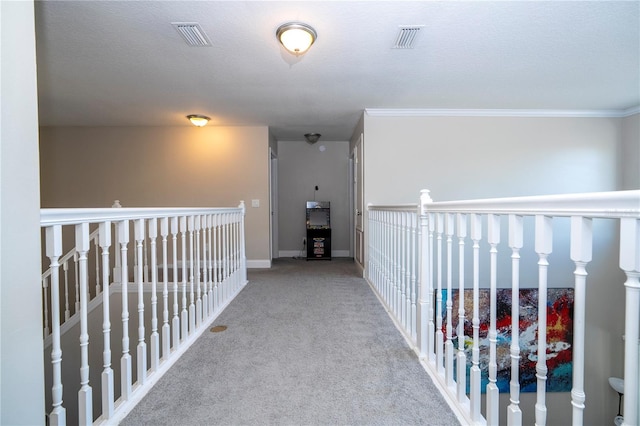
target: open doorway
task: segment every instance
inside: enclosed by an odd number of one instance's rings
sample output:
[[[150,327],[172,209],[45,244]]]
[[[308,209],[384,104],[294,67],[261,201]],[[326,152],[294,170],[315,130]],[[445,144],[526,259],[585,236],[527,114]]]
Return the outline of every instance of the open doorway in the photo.
[[[270,161],[269,165],[270,183],[270,238],[271,242],[270,253],[271,260],[279,257],[278,230],[278,165],[277,156],[270,147]]]

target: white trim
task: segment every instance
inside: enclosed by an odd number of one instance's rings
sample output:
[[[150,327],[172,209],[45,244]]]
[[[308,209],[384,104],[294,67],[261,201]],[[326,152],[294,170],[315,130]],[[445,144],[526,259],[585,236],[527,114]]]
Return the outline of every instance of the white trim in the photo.
[[[350,254],[349,250],[332,250],[332,257],[341,258],[348,257],[346,258],[351,257]]]
[[[230,213],[243,213],[242,207],[224,208],[199,208],[194,208],[49,208],[40,210],[40,222],[42,227],[57,225],[74,225],[79,223],[88,222],[95,223],[95,222],[145,219],[167,217],[175,217]]]
[[[627,117],[640,113],[640,106],[636,106],[636,107],[629,108],[622,111],[622,113],[621,117]]]
[[[256,269],[271,268],[271,260],[267,259],[259,259],[257,260],[248,260],[246,261],[246,265],[248,269]]]
[[[533,109],[400,109],[366,108],[365,113],[370,116],[383,117],[565,117],[588,118],[619,118],[626,117],[640,112],[640,106],[622,110],[555,110]]]

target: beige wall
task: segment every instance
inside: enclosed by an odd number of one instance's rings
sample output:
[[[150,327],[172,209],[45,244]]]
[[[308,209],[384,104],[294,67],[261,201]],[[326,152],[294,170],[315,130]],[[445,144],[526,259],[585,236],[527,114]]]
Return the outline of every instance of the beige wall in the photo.
[[[45,400],[42,328],[42,289],[40,283],[40,255],[38,157],[37,99],[34,17],[34,2],[0,2],[1,77],[0,154],[0,386],[0,425],[27,425],[44,424]]]
[[[279,141],[278,146],[278,182],[279,204],[279,248],[283,256],[292,254],[299,255],[302,248],[302,241],[306,236],[306,201],[329,201],[331,205],[332,252],[348,257],[349,249],[349,142],[321,142],[311,145],[303,141]],[[316,184],[320,190],[315,192]],[[324,147],[324,151],[319,150]]]
[[[41,207],[109,207],[116,198],[125,207],[235,207],[244,199],[246,206],[246,250],[248,262],[269,262],[269,139],[267,127],[250,127],[83,127],[41,127],[40,136],[41,162]],[[260,200],[260,208],[251,207],[251,199]]]
[[[617,190],[621,176],[620,166],[625,180],[632,180],[640,159],[631,155],[635,152],[633,135],[623,147],[628,158],[620,158],[623,133],[634,133],[635,120],[623,126],[623,120],[615,118],[533,118],[497,117],[387,117],[364,114],[365,203],[384,204],[417,202],[421,188],[430,189],[434,201]],[[617,411],[617,395],[608,388],[607,377],[622,374],[622,310],[614,307],[623,305],[623,276],[617,266],[617,240],[615,224],[596,222],[593,233],[601,234],[594,240],[594,261],[588,265],[587,320],[586,400],[585,425],[609,424]],[[554,253],[550,258],[549,285],[557,287],[572,287],[574,267],[568,258],[568,245],[554,242]],[[569,393],[548,396],[549,410],[548,425],[570,424],[571,412]],[[506,254],[498,263],[499,285],[507,286],[510,272],[509,248],[503,238],[497,252]],[[534,394],[522,394],[525,425],[533,423]],[[554,235],[566,234],[568,227],[563,221],[554,221]],[[533,262],[531,274],[523,274],[522,281],[535,283],[537,275]],[[522,250],[522,265],[535,259],[535,252]],[[508,404],[508,396],[502,395],[502,408]],[[507,420],[501,410],[501,421]]]

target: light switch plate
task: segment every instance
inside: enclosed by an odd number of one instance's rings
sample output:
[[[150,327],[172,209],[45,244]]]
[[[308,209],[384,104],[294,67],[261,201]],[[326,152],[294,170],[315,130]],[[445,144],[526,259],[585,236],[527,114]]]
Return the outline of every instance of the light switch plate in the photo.
[[[251,206],[255,208],[260,207],[260,200],[258,199],[252,199],[251,204]]]

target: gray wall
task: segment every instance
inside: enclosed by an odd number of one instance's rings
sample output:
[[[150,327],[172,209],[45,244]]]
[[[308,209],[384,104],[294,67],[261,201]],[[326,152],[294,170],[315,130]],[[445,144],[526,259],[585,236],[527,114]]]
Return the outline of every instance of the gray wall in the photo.
[[[619,189],[640,189],[640,167],[638,164],[640,161],[640,114],[635,114],[622,120],[621,148],[620,153],[620,185]]]
[[[630,188],[636,180],[639,160],[637,153],[638,136],[635,118],[455,117],[377,116],[364,113],[365,204],[417,203],[420,189],[430,189],[433,201],[618,190],[622,181]],[[594,232],[601,235],[594,240],[594,261],[588,265],[587,318],[586,403],[585,424],[598,425],[610,423],[617,410],[617,396],[607,385],[608,376],[622,376],[622,310],[613,308],[624,304],[624,276],[616,265],[618,237],[615,224],[594,222]],[[574,267],[568,258],[568,245],[554,241],[549,278],[551,287],[572,287]],[[548,395],[549,425],[570,424],[571,410],[569,393]],[[497,252],[507,254],[498,262],[499,285],[509,285],[509,250],[503,237]],[[533,424],[534,394],[521,394],[524,424]],[[522,274],[523,286],[535,285],[537,275],[535,263],[529,266],[531,272]],[[554,235],[567,234],[568,224],[563,221],[554,221]],[[522,263],[535,261],[535,252],[525,248],[522,253]],[[508,406],[508,394],[502,394],[501,407]],[[480,249],[487,252],[486,244]]]
[[[0,358],[0,425],[44,424],[44,369],[42,331],[42,292],[40,282],[40,214],[39,209],[37,101],[34,17],[33,2],[3,2],[0,7],[2,100],[0,134]]]
[[[302,249],[302,241],[306,233],[305,214],[306,201],[313,200],[331,202],[332,251],[338,256],[349,256],[349,142],[321,141],[311,145],[303,141],[278,141],[278,178],[279,250],[282,257],[299,256]],[[319,189],[317,193],[314,189],[317,185]],[[326,148],[322,152],[321,147]]]

